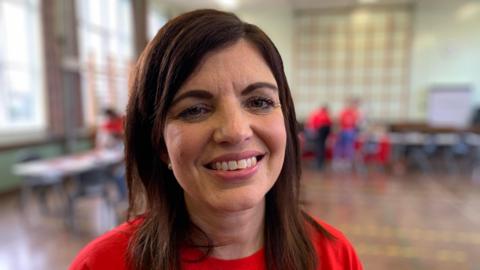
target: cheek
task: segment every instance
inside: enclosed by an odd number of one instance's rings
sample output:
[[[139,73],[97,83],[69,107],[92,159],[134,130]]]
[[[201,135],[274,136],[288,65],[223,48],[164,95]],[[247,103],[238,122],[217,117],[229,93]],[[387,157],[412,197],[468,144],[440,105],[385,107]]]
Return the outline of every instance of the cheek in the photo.
[[[165,142],[167,149],[169,157],[172,161],[176,163],[180,166],[187,164],[185,161],[192,160],[196,159],[201,151],[201,147],[205,144],[203,143],[204,138],[203,129],[195,125],[190,125],[188,126],[180,124],[172,123],[166,126],[164,134],[165,138]]]
[[[188,134],[185,130],[181,125],[172,124],[168,124],[165,129],[164,136],[169,160],[172,164],[174,168],[173,172],[177,180],[180,185],[184,190],[189,188],[188,182],[181,181],[184,179],[188,179],[190,171],[187,166],[192,162],[189,162],[188,158],[192,158],[193,155],[192,150],[192,142],[189,138]]]
[[[171,124],[166,126],[164,134],[166,147],[167,147],[168,155],[172,162],[179,160],[186,156],[188,157],[188,151],[190,148],[188,144],[189,141],[188,134],[184,129],[177,125]]]
[[[283,161],[284,154],[286,146],[286,138],[287,138],[285,125],[284,123],[283,114],[279,113],[273,117],[268,121],[264,124],[265,136],[265,140],[267,145],[273,153]]]
[[[270,153],[269,161],[266,163],[267,167],[266,177],[271,180],[267,182],[269,184],[268,188],[271,188],[277,180],[284,164],[287,135],[284,120],[282,114],[278,114],[280,115],[270,119],[270,121],[267,121],[263,127],[264,132],[263,140],[267,147]]]

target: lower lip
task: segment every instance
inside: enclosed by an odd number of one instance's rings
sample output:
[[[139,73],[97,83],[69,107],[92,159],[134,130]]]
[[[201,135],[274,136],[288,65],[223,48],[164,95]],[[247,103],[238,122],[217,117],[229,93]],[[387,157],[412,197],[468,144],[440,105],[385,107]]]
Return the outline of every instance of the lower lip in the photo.
[[[209,170],[210,173],[223,180],[228,181],[236,181],[245,180],[249,178],[255,174],[258,169],[260,163],[259,161],[256,165],[251,167],[239,170],[230,171],[216,170]]]

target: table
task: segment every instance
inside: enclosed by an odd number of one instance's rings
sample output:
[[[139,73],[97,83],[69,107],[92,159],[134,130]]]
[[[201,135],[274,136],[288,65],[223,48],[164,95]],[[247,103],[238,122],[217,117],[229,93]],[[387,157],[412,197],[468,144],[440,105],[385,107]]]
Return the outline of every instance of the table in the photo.
[[[24,177],[61,177],[72,176],[95,169],[117,164],[123,162],[124,155],[122,149],[103,149],[101,150],[92,150],[84,152],[47,159],[38,160],[21,163],[14,165],[12,170],[13,174]]]
[[[480,160],[480,135],[472,132],[442,132],[430,133],[414,131],[408,132],[392,132],[389,136],[391,140],[393,148],[393,162],[397,163],[402,160],[406,160],[410,159],[414,163],[424,172],[430,172],[445,169],[450,173],[456,173],[461,172],[457,158],[462,157],[468,161],[466,167],[477,167]],[[439,159],[440,163],[435,169],[432,163],[433,159]]]
[[[64,209],[61,211],[67,225],[74,230],[74,208],[75,200],[81,196],[92,194],[88,189],[95,185],[95,194],[99,195],[109,203],[107,196],[105,182],[108,173],[114,167],[123,163],[124,157],[123,149],[98,149],[46,159],[25,162],[16,164],[12,168],[13,174],[23,177],[23,181],[21,199],[22,210],[23,210],[34,188],[40,186],[44,188],[52,188],[62,196],[66,195],[68,199]],[[67,179],[73,179],[75,183],[75,188],[73,191],[66,188],[64,182]],[[40,205],[45,213],[49,213],[45,197],[47,195],[43,194],[43,203],[40,195]]]

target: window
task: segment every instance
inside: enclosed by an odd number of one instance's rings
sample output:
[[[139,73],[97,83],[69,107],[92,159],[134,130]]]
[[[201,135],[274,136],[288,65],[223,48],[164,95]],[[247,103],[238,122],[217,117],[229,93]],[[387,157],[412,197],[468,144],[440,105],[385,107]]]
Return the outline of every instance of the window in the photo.
[[[42,54],[41,26],[39,0],[0,0],[0,124],[0,136],[44,130],[46,123],[44,100],[45,96]]]
[[[148,8],[147,14],[148,12],[147,31],[147,36],[149,40],[153,39],[155,35],[156,35],[158,31],[167,21],[167,16],[154,6],[152,8]]]
[[[81,68],[82,89],[85,118],[87,125],[95,125],[102,108],[111,107],[120,112],[124,112],[128,97],[128,78],[133,59],[133,35],[132,8],[130,0],[108,0],[104,1],[92,0],[76,0],[79,38],[79,53]]]

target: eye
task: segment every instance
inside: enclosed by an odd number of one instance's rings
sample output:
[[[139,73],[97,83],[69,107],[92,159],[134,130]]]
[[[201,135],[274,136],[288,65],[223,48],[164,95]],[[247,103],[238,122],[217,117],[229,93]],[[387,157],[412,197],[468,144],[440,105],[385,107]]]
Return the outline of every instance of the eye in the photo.
[[[199,105],[194,105],[187,108],[182,111],[178,114],[178,118],[179,118],[186,121],[197,121],[202,120],[206,117],[208,116],[211,111],[210,107],[204,104],[197,104]]]
[[[273,108],[277,107],[277,105],[275,101],[269,98],[265,97],[256,96],[250,98],[245,102],[245,106],[251,110],[255,112],[259,112],[263,113],[271,111]]]

